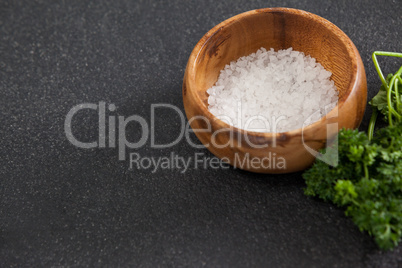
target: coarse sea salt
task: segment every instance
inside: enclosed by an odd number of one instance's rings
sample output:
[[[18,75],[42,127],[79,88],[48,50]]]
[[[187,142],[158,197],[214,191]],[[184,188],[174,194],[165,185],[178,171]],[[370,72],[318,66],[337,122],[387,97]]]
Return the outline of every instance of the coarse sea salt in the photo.
[[[332,74],[313,58],[309,56],[305,56],[303,52],[295,51],[291,48],[277,51],[261,48],[256,52],[233,61],[222,70],[215,85],[208,89],[208,108],[211,113],[227,123],[233,126],[251,131],[264,132],[284,132],[304,127],[320,119],[337,105],[338,95],[334,82],[330,78]]]

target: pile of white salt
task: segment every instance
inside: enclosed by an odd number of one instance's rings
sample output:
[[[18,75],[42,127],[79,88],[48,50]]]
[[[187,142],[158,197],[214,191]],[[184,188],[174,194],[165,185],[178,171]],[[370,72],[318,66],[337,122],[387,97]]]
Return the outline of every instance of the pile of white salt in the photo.
[[[276,52],[272,49],[268,51],[263,47],[256,52],[232,62],[226,66],[220,73],[218,80],[214,86],[206,91],[209,95],[208,102],[210,112],[222,120],[233,126],[251,131],[266,132],[284,132],[300,128],[316,121],[321,118],[337,105],[338,95],[334,82],[330,78],[332,73],[325,70],[323,66],[310,56],[305,56],[303,52],[294,51],[290,48],[285,50],[280,50]]]

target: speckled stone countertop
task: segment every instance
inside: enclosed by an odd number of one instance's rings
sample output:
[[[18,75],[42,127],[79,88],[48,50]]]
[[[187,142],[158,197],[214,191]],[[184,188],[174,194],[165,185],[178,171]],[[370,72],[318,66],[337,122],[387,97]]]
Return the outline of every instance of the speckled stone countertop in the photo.
[[[0,108],[1,114],[0,165],[0,267],[35,267],[129,266],[152,267],[159,266],[180,267],[184,266],[231,267],[398,267],[402,267],[402,246],[390,252],[380,252],[368,234],[360,232],[341,210],[332,205],[307,197],[303,193],[304,183],[300,173],[273,176],[250,173],[233,169],[192,168],[183,173],[181,169],[129,169],[129,160],[118,160],[119,150],[106,144],[106,148],[81,149],[70,143],[66,136],[64,127],[67,114],[75,105],[86,103],[106,104],[106,119],[139,115],[149,121],[151,114],[151,104],[166,103],[176,106],[183,112],[181,85],[187,60],[195,44],[210,28],[233,15],[256,8],[283,6],[302,9],[324,17],[342,29],[351,39],[359,50],[367,72],[369,98],[375,95],[380,83],[371,61],[371,54],[374,50],[401,51],[401,1],[192,1],[45,1],[1,1],[0,6]],[[213,157],[206,149],[195,149],[183,140],[168,149],[153,149],[150,140],[134,152],[144,157],[194,157],[197,153],[205,157]],[[159,111],[154,128],[156,143],[167,143],[179,134],[181,120],[176,110]],[[87,109],[75,115],[71,133],[82,142],[98,140],[98,113]],[[141,136],[139,124],[130,124],[127,128],[127,140],[138,140]],[[393,72],[401,63],[394,59],[382,59],[381,63],[385,72]],[[360,128],[366,129],[368,121],[369,110]],[[109,104],[115,104],[115,111],[109,111]]]

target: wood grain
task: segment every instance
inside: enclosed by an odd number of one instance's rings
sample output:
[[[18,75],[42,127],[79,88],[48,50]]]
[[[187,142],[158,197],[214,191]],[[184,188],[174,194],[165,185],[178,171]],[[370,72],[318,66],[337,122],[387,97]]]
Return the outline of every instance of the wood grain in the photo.
[[[268,173],[285,173],[303,170],[311,165],[315,157],[307,150],[306,146],[316,151],[325,146],[328,137],[333,138],[338,131],[327,134],[328,125],[335,126],[337,130],[344,128],[356,128],[361,122],[365,109],[367,98],[367,85],[364,67],[358,51],[350,39],[340,29],[330,22],[316,15],[300,10],[284,8],[268,8],[246,12],[231,18],[217,25],[201,38],[193,50],[188,61],[183,83],[183,98],[185,111],[193,130],[210,128],[209,131],[196,132],[197,137],[216,156],[224,159],[239,168],[255,172]],[[334,81],[340,96],[338,106],[319,121],[307,127],[283,133],[261,133],[247,131],[230,126],[217,118],[208,111],[208,96],[206,92],[217,80],[220,71],[224,66],[232,61],[255,52],[261,47],[279,49],[286,49],[290,47],[313,57],[327,69],[333,73],[331,77]],[[263,165],[259,167],[251,164],[240,167],[238,161],[250,160],[256,158],[262,160],[274,155],[278,159],[285,159],[286,167],[271,166]],[[206,119],[193,119],[197,116],[202,116]]]

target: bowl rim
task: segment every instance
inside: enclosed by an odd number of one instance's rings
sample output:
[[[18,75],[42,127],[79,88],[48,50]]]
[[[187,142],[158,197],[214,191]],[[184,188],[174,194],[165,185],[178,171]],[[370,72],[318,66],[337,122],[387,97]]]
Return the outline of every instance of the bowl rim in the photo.
[[[248,135],[272,139],[274,138],[279,139],[285,135],[287,137],[300,136],[304,132],[314,130],[332,118],[337,118],[339,110],[349,98],[358,88],[358,84],[360,79],[359,75],[363,66],[358,64],[359,60],[361,61],[360,54],[352,41],[343,31],[334,24],[322,17],[306,11],[298,9],[281,7],[266,8],[256,9],[244,12],[231,17],[223,21],[215,26],[204,35],[197,43],[190,55],[188,62],[184,79],[184,85],[187,81],[189,84],[187,92],[195,95],[197,102],[201,104],[200,107],[203,111],[204,116],[211,120],[221,128],[229,129],[238,132],[243,135]],[[350,59],[352,59],[352,68],[353,72],[349,86],[346,90],[347,94],[343,98],[338,100],[338,103],[335,107],[319,120],[307,126],[284,132],[260,132],[247,130],[230,125],[220,119],[210,112],[198,95],[191,88],[195,87],[196,64],[202,50],[209,40],[223,28],[228,26],[243,18],[255,15],[262,13],[286,13],[308,18],[322,25],[335,34],[344,44]]]

